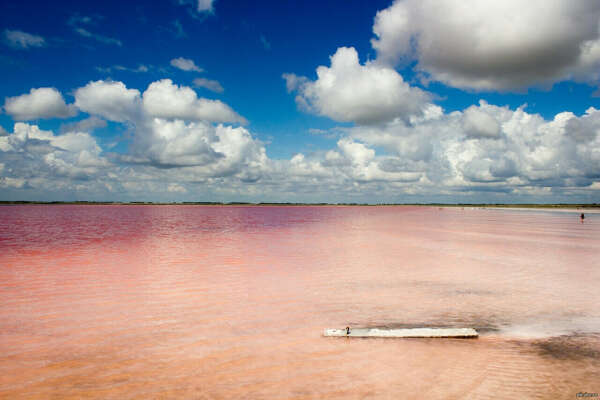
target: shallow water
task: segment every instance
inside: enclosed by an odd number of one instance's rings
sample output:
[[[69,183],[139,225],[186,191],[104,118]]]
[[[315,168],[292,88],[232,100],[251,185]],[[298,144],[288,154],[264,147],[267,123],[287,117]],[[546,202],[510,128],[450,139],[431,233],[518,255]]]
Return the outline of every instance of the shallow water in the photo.
[[[215,398],[301,398],[445,398],[449,399],[574,398],[578,392],[600,392],[600,214],[587,214],[583,224],[576,213],[513,210],[407,207],[82,206],[23,206],[0,206],[0,398]],[[425,326],[474,327],[482,333],[479,339],[351,339],[322,337],[323,329],[347,327],[408,327]]]

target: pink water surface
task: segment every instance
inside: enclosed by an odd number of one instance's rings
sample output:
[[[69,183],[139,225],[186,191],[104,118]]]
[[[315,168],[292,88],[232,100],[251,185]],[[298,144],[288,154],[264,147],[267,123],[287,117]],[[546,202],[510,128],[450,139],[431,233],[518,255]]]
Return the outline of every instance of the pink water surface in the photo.
[[[87,398],[300,399],[419,398],[446,399],[575,398],[577,392],[600,392],[600,214],[589,214],[581,224],[576,213],[453,208],[389,207],[123,206],[22,205],[0,207],[0,398]],[[452,326],[475,327],[482,333],[479,339],[351,339],[322,337],[323,328],[358,327]]]

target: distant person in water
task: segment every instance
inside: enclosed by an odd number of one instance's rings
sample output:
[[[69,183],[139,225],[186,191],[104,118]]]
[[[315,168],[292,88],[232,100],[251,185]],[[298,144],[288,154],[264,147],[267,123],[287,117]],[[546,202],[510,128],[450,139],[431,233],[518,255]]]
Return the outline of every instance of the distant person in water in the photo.
[[[581,213],[580,218],[582,223],[583,223],[585,218],[584,213]]]
[[[346,328],[346,334],[349,335],[350,333],[350,328],[348,325]]]

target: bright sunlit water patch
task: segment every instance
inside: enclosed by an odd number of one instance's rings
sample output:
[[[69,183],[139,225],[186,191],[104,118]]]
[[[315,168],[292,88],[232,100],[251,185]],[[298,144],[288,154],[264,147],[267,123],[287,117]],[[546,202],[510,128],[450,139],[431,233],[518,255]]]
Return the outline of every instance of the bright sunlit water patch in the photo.
[[[589,214],[582,224],[577,213],[417,207],[56,206],[0,206],[0,397],[7,398],[412,398],[574,398],[578,391],[598,392],[600,349],[600,214]],[[482,334],[477,340],[422,339],[339,339],[322,337],[323,328],[346,327],[409,327],[426,326],[475,327]]]

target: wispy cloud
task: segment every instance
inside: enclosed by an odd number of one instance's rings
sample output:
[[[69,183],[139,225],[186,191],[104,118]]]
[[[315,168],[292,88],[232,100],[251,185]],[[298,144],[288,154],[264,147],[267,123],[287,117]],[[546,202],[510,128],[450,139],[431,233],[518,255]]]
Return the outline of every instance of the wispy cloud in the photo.
[[[93,39],[104,44],[122,46],[122,42],[118,39],[99,34],[92,32],[88,29],[83,27],[82,25],[96,25],[99,20],[103,19],[103,17],[98,15],[90,16],[73,15],[69,18],[68,25],[71,26],[76,33],[84,37]]]
[[[196,87],[200,87],[205,88],[214,92],[221,93],[225,90],[224,89],[221,84],[217,81],[203,78],[197,78],[193,80],[193,85]]]
[[[76,122],[67,123],[60,126],[60,133],[75,132],[90,132],[98,128],[103,128],[107,126],[107,122],[104,120],[96,116],[92,116]]]
[[[177,0],[178,5],[186,6],[186,10],[190,17],[202,21],[214,14],[214,5],[217,0]]]
[[[183,28],[182,23],[178,20],[174,20],[172,23],[173,27],[172,31],[176,39],[177,38],[183,38],[187,37],[187,35]]]
[[[18,30],[10,30],[6,29],[4,32],[4,39],[7,44],[11,47],[21,49],[26,49],[32,47],[42,47],[46,45],[45,39],[43,37]]]
[[[190,71],[201,72],[204,70],[203,69],[197,66],[193,60],[184,58],[183,57],[179,57],[179,58],[172,59],[170,62],[171,66],[172,66],[181,70],[186,71]]]
[[[213,6],[214,0],[198,0],[197,6],[197,10],[200,12],[209,11],[207,12],[213,11]]]
[[[73,26],[85,24],[94,24],[98,21],[103,19],[103,17],[99,15],[89,16],[84,16],[77,14],[75,14],[70,17],[68,21],[68,26]]]
[[[309,128],[308,132],[313,135],[320,136],[324,137],[328,139],[335,139],[343,136],[345,133],[344,129],[339,127],[336,127],[329,129]]]
[[[154,68],[152,66],[148,66],[143,64],[141,64],[137,66],[139,67],[134,68],[126,67],[121,65],[117,65],[106,67],[96,67],[95,69],[100,72],[103,73],[111,73],[115,71],[123,71],[135,73],[144,73],[149,72],[151,68]]]
[[[107,44],[113,44],[118,46],[122,46],[122,42],[120,40],[113,38],[93,33],[84,28],[78,27],[80,28],[74,28],[74,31],[82,36],[94,39],[102,43]]]
[[[267,40],[265,36],[261,34],[260,37],[260,41],[263,46],[265,50],[270,50],[271,48],[271,43]]]
[[[201,13],[206,12],[211,12],[214,10],[213,5],[214,7],[215,0],[178,0],[179,5],[194,5],[197,11]]]

